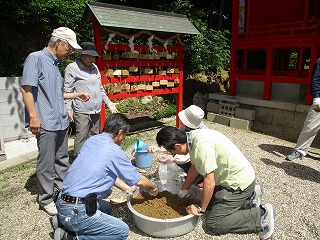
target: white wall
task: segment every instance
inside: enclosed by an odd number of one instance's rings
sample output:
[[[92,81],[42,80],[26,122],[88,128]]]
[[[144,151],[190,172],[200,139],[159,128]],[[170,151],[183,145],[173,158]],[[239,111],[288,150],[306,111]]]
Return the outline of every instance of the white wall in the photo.
[[[20,89],[20,83],[21,77],[0,77],[0,126],[2,130],[4,141],[10,141],[19,139],[23,138],[27,138],[32,136],[31,132],[26,129],[24,121],[25,107],[22,99],[22,95]]]

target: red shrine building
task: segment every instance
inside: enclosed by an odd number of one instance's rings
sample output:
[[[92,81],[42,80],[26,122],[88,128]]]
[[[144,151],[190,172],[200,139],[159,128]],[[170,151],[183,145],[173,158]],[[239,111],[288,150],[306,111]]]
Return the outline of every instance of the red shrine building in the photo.
[[[283,100],[289,102],[294,102],[308,105],[312,102],[310,91],[310,80],[312,72],[312,67],[314,63],[320,56],[320,0],[270,0],[266,1],[248,0],[233,0],[232,17],[231,55],[230,78],[230,96],[236,96],[243,95],[250,96],[265,100]]]

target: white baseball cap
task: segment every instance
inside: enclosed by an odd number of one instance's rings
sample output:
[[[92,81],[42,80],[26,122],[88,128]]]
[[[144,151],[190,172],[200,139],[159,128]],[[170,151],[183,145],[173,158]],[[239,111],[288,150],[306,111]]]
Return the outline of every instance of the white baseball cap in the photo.
[[[200,125],[204,116],[204,111],[199,107],[195,105],[190,105],[189,107],[184,110],[180,111],[178,114],[179,118],[184,125],[188,127],[193,129],[197,129]]]
[[[82,49],[78,44],[76,39],[76,35],[74,31],[66,27],[60,27],[58,28],[53,30],[52,34],[51,35],[60,39],[65,40],[72,46],[70,47],[72,47],[77,50],[82,50]]]

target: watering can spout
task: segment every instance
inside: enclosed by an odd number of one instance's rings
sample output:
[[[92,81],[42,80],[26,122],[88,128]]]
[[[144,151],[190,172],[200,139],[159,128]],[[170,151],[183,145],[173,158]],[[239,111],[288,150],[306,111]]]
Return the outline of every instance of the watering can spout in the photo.
[[[144,143],[142,140],[136,140],[136,141],[133,148],[133,152],[135,152],[139,151],[143,149],[145,144]]]

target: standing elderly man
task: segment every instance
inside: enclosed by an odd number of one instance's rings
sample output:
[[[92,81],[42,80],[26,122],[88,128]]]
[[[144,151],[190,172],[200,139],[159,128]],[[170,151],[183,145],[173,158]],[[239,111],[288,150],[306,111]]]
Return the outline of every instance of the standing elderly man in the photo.
[[[26,107],[26,116],[25,123],[32,133],[36,135],[38,148],[38,155],[36,171],[39,189],[38,201],[41,209],[45,210],[50,215],[57,215],[57,210],[54,201],[55,197],[62,187],[62,182],[67,170],[69,166],[68,145],[68,134],[67,134],[69,123],[64,98],[75,98],[82,101],[87,101],[91,95],[83,92],[64,94],[63,89],[63,78],[60,72],[59,65],[60,61],[68,57],[75,49],[80,51],[81,47],[77,44],[76,35],[71,29],[64,27],[59,27],[53,31],[47,47],[40,51],[31,53],[25,60],[21,84],[21,89],[24,103]]]
[[[192,165],[184,182],[179,193],[180,198],[188,195],[188,190],[196,178],[199,174],[203,175],[204,180],[202,196],[200,206],[196,205],[188,205],[187,212],[201,217],[206,212],[206,226],[209,231],[216,234],[258,232],[260,239],[266,239],[270,238],[274,230],[274,214],[275,210],[272,204],[266,204],[262,206],[247,206],[247,201],[253,194],[255,186],[255,175],[253,167],[236,146],[223,134],[214,130],[208,129],[200,129],[191,131],[186,133],[174,127],[164,127],[158,133],[156,138],[158,145],[163,147],[173,154],[190,154],[190,158]],[[257,199],[262,196],[256,195]]]
[[[96,239],[126,239],[129,233],[129,229],[128,225],[119,219],[110,215],[112,210],[110,204],[102,200],[116,183],[119,178],[130,187],[135,186],[148,190],[150,195],[155,196],[158,194],[158,189],[156,184],[140,174],[128,158],[127,154],[121,149],[120,145],[125,139],[130,127],[128,123],[129,120],[122,114],[115,113],[108,116],[104,125],[103,132],[86,140],[78,156],[68,170],[64,181],[62,193],[58,197],[57,204],[60,221],[66,230],[76,234],[70,234],[70,232],[66,232],[61,228],[57,228],[54,234],[55,240],[66,239],[79,239],[83,240]]]
[[[107,106],[108,106],[112,113],[117,113],[116,104],[111,102],[107,96],[105,91],[101,83],[101,78],[99,70],[95,63],[96,59],[100,57],[93,42],[82,42],[80,45],[82,49],[81,55],[79,57],[76,61],[68,65],[65,70],[65,79],[64,88],[65,92],[69,92],[72,93],[85,91],[90,93],[91,98],[87,102],[83,102],[68,100],[66,100],[69,118],[74,121],[76,133],[74,145],[74,157],[75,159],[86,139],[92,136],[100,133],[100,114],[102,101]]]

